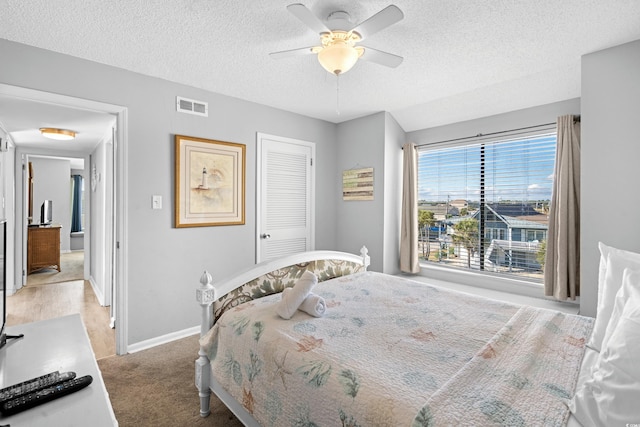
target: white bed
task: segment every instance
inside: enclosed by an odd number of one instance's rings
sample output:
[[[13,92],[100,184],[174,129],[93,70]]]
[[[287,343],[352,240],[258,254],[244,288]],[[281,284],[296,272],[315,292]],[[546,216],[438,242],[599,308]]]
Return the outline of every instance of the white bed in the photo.
[[[213,287],[208,273],[203,275],[197,297],[203,309],[201,348],[196,365],[196,383],[200,393],[202,417],[209,414],[210,389],[247,425],[428,426],[436,425],[580,425],[569,411],[580,372],[579,387],[590,380],[599,353],[592,351],[582,360],[595,321],[590,318],[500,302],[440,288],[402,278],[365,271],[368,260],[365,248],[360,256],[328,251],[317,251],[259,265]],[[326,300],[326,314],[318,319],[298,310],[288,321],[275,314],[284,287],[292,287],[306,269],[315,273],[321,281],[312,290]]]

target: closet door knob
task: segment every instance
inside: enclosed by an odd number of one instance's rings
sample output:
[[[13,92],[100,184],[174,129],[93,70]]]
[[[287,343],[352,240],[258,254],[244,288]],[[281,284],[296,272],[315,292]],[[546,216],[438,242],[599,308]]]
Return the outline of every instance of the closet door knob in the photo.
[[[261,238],[266,239],[268,239],[272,237],[270,236],[272,235],[265,233],[261,235]]]

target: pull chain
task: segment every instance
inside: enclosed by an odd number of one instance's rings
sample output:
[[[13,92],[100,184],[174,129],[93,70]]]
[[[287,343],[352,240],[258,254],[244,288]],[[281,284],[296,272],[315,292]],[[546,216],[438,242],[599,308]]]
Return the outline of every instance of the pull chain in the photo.
[[[340,79],[339,78],[339,74],[337,74],[336,77],[336,112],[339,116],[340,114],[339,95],[340,94],[339,87],[339,83]]]

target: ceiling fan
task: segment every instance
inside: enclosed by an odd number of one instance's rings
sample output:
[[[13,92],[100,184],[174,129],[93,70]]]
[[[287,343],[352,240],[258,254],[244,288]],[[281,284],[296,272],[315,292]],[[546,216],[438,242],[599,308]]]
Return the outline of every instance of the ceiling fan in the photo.
[[[347,12],[343,11],[332,12],[327,18],[326,25],[303,4],[298,3],[287,6],[288,11],[314,31],[319,33],[321,45],[271,53],[270,56],[277,59],[287,57],[311,54],[316,54],[321,65],[329,72],[337,76],[350,70],[360,58],[386,66],[396,68],[404,59],[400,56],[356,44],[368,37],[402,20],[404,16],[403,12],[395,5],[388,6],[369,18],[354,27]]]

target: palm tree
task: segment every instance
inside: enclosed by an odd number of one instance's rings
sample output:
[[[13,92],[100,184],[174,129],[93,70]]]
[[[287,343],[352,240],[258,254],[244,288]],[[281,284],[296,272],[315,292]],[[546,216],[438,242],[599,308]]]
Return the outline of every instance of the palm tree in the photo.
[[[470,218],[459,221],[454,227],[454,233],[452,237],[454,242],[463,246],[467,249],[467,260],[468,268],[471,268],[471,258],[475,253],[478,248],[479,238],[479,228],[477,219]]]
[[[433,212],[424,210],[420,210],[418,220],[420,233],[422,234],[424,229],[426,228],[425,239],[425,243],[423,243],[423,256],[426,261],[430,255],[430,250],[429,235],[430,229],[436,222]]]
[[[543,240],[539,245],[538,251],[536,255],[536,259],[539,263],[543,271],[544,271],[545,262],[546,254],[546,240]]]

